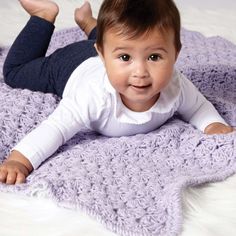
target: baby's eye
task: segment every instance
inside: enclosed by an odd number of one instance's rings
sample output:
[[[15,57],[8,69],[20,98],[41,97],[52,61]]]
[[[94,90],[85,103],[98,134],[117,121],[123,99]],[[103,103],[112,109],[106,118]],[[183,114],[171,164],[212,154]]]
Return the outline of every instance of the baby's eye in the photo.
[[[149,56],[148,60],[155,61],[157,61],[161,59],[161,56],[157,54],[153,54]]]
[[[125,55],[121,55],[119,58],[123,61],[127,61],[126,62],[130,60],[130,56],[127,54],[123,54]]]

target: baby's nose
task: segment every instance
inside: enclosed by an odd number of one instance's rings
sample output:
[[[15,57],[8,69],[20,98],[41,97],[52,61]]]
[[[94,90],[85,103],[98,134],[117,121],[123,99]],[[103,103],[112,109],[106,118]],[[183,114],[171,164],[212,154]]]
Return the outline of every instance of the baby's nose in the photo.
[[[133,75],[134,77],[145,78],[148,76],[148,71],[146,66],[145,63],[139,62],[140,63],[136,63],[136,64],[133,71]]]

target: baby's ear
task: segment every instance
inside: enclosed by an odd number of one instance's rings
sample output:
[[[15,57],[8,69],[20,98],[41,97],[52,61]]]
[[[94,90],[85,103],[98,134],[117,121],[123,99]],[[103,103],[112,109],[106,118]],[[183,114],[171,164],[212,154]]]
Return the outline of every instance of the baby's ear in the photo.
[[[181,50],[182,46],[181,47],[178,51],[177,49],[176,52],[175,60],[177,60]]]
[[[104,58],[102,50],[95,42],[94,46],[99,56],[102,60],[104,63]]]

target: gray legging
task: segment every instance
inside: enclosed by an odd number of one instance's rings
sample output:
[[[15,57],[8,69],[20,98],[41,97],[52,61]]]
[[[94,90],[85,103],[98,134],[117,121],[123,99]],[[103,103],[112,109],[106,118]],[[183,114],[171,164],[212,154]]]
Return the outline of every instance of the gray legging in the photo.
[[[74,43],[57,50],[49,56],[45,56],[54,28],[53,24],[41,18],[34,16],[32,16],[14,42],[10,49],[4,64],[3,71],[5,82],[13,88],[26,88],[35,91],[39,91],[47,93],[53,93],[61,97],[66,84],[71,74],[77,66],[87,59],[97,55],[94,45],[96,37],[96,28],[91,32],[87,40]]]

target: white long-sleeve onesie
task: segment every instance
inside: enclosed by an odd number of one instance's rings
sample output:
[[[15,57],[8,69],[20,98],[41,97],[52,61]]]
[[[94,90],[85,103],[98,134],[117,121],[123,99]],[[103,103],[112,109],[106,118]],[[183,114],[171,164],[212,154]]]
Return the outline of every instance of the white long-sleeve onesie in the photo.
[[[133,135],[139,133],[146,133],[156,129],[168,120],[176,112],[182,115],[183,119],[203,131],[207,125],[216,122],[226,123],[213,106],[197,89],[186,77],[176,70],[173,75],[171,82],[161,92],[158,100],[148,111],[142,112],[134,112],[125,107],[121,100],[120,96],[111,85],[108,79],[103,63],[99,57],[91,57],[74,70],[66,85],[62,99],[53,113],[35,129],[23,138],[13,149],[22,153],[31,163],[35,169],[47,158],[51,155],[63,144],[83,128],[86,127],[108,136],[122,136]]]

